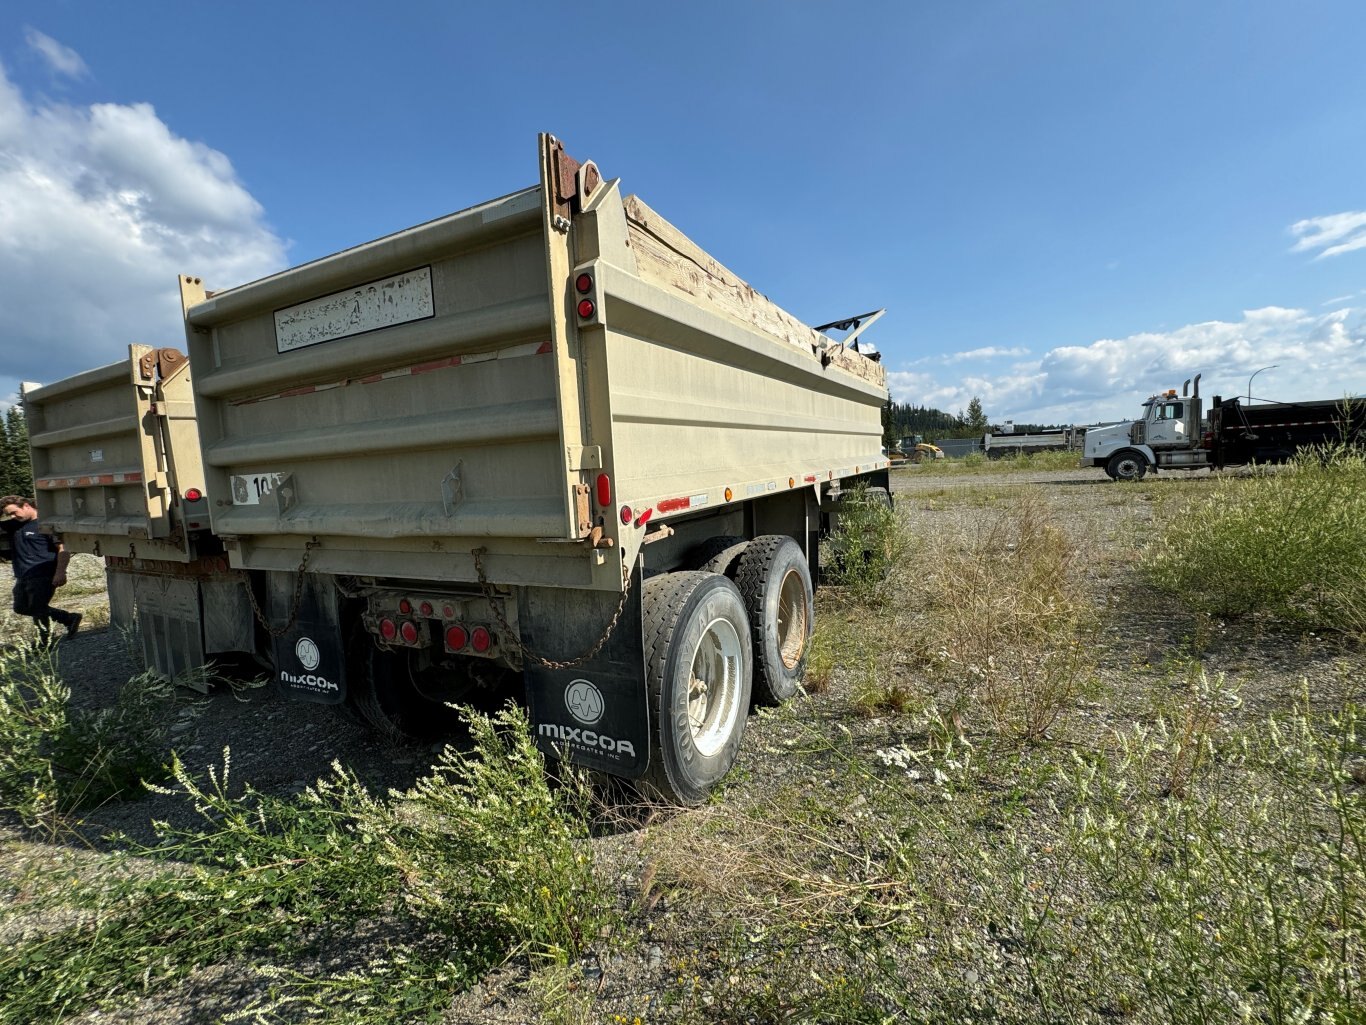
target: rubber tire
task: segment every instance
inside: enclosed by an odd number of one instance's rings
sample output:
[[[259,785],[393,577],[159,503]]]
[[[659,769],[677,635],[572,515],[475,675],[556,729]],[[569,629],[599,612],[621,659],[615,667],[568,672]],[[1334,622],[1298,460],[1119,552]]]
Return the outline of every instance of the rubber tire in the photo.
[[[774,707],[800,694],[815,618],[813,586],[809,567],[803,550],[794,539],[784,535],[768,535],[757,538],[747,546],[740,559],[735,579],[744,600],[750,623],[754,654],[753,702]],[[801,581],[803,619],[800,655],[792,664],[784,658],[779,631],[779,615],[783,588],[792,576]]]
[[[723,575],[692,570],[658,575],[643,582],[645,671],[651,723],[652,756],[648,770],[638,783],[652,798],[687,806],[701,804],[737,760],[750,702],[753,668],[751,646],[744,643],[750,631],[742,597],[736,585]],[[687,705],[693,660],[708,625],[715,619],[725,619],[737,633],[740,664],[729,729],[718,750],[708,756],[697,749],[693,739]]]
[[[1140,453],[1122,450],[1111,457],[1107,465],[1107,473],[1115,480],[1125,482],[1136,482],[1143,479],[1147,472],[1148,466],[1147,460]],[[1131,467],[1127,473],[1125,467]]]
[[[734,579],[739,560],[748,542],[744,537],[722,535],[711,538],[689,551],[686,561],[688,568],[711,573],[719,573]]]

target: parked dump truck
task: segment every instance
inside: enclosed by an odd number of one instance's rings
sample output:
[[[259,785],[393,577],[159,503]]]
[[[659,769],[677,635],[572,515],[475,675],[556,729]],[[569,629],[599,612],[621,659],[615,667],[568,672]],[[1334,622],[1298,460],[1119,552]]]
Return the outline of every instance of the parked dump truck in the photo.
[[[230,569],[221,543],[212,536],[187,357],[175,348],[131,345],[126,359],[47,385],[24,383],[21,393],[28,426],[37,505],[44,528],[59,536],[68,551],[97,555],[105,560],[112,624],[136,630],[147,665],[174,679],[193,680],[186,672],[203,666],[211,655],[251,654],[258,649],[244,571]]]
[[[1306,447],[1337,443],[1359,444],[1366,439],[1366,399],[1335,399],[1300,402],[1244,404],[1237,398],[1213,397],[1208,418],[1203,417],[1199,386],[1200,375],[1195,376],[1193,394],[1190,379],[1184,383],[1180,398],[1173,388],[1146,399],[1143,419],[1087,430],[1082,465],[1104,467],[1112,480],[1140,481],[1150,469],[1212,469],[1257,463],[1282,463]]]
[[[888,461],[879,448],[886,376],[878,363],[808,327],[749,287],[640,200],[542,135],[539,184],[249,284],[211,294],[198,277],[181,278],[211,521],[233,568],[251,572],[280,688],[297,700],[339,705],[384,731],[415,733],[438,727],[452,702],[485,688],[524,687],[536,738],[543,749],[686,803],[700,801],[734,762],[751,700],[772,705],[798,692],[814,618],[812,584],[819,579],[819,540],[856,483],[885,496]]]
[[[982,448],[988,458],[1000,458],[1012,455],[1050,451],[1065,451],[1076,447],[1085,431],[1074,427],[1067,427],[1058,429],[1027,433],[1003,432],[988,432],[983,435]]]

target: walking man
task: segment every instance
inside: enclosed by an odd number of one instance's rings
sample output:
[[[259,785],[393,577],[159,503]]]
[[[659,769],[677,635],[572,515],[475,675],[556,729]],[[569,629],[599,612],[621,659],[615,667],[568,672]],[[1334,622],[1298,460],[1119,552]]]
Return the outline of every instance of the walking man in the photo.
[[[66,570],[70,556],[53,537],[40,531],[37,510],[31,500],[21,496],[10,495],[0,497],[0,522],[10,536],[10,558],[14,570],[13,609],[15,613],[33,618],[38,627],[40,642],[45,644],[49,641],[50,624],[53,619],[64,627],[67,639],[74,636],[81,625],[82,615],[50,607],[54,591],[66,583]]]

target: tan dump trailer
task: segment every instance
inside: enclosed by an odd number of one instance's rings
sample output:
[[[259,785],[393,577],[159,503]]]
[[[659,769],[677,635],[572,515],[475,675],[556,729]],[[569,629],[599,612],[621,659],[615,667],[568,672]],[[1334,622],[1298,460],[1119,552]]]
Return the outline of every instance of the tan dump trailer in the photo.
[[[887,461],[880,451],[884,374],[880,365],[804,325],[757,294],[645,205],[542,135],[538,185],[237,288],[210,294],[196,277],[181,280],[212,523],[234,566],[256,574],[279,687],[300,700],[341,704],[383,730],[416,733],[442,728],[449,701],[468,699],[475,688],[524,686],[535,734],[544,749],[686,802],[698,802],[733,764],[751,702],[777,703],[798,691],[811,631],[820,534],[855,479],[885,489]]]
[[[136,629],[146,663],[169,677],[187,680],[186,671],[201,667],[213,655],[253,652],[257,647],[245,572],[230,569],[222,545],[211,533],[187,357],[176,349],[133,344],[124,360],[46,385],[25,384],[22,390],[38,506],[44,526],[58,536],[68,550],[105,558],[113,624]]]

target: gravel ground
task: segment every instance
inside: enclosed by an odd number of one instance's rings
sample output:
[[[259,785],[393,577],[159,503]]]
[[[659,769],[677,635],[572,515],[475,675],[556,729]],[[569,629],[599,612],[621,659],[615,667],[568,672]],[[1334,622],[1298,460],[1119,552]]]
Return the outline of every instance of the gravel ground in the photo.
[[[1059,522],[1091,552],[1094,568],[1088,579],[1100,609],[1115,609],[1115,621],[1099,623],[1098,655],[1101,671],[1119,694],[1157,686],[1163,660],[1187,641],[1191,628],[1167,599],[1148,598],[1127,571],[1135,537],[1150,518],[1156,487],[1129,488],[1109,482],[1100,469],[1023,474],[931,475],[909,468],[893,474],[893,486],[917,531],[931,538],[990,507],[992,492],[1031,485],[1042,490]],[[430,766],[434,748],[383,743],[326,708],[283,701],[268,687],[234,689],[219,685],[207,696],[185,695],[197,712],[183,723],[179,751],[191,770],[220,763],[223,748],[231,748],[233,779],[277,795],[297,792],[342,760],[374,793],[406,788]],[[1203,658],[1208,671],[1248,682],[1248,710],[1282,705],[1309,680],[1317,698],[1332,704],[1349,692],[1361,699],[1362,653],[1331,638],[1288,639],[1272,631],[1214,630]],[[152,818],[190,826],[197,818],[183,800],[153,794],[93,812],[79,831],[58,844],[40,842],[0,819],[0,870],[17,875],[25,863],[66,854],[88,859],[105,846],[102,836],[117,831],[150,841]],[[587,958],[574,991],[595,993],[591,1021],[611,1021],[614,1013],[639,1013],[641,994],[662,991],[671,972],[663,945],[648,941],[633,951]],[[124,1013],[86,1016],[80,1020],[142,1025],[209,1022],[241,1004],[259,983],[230,965],[205,972],[177,991],[153,998]],[[136,668],[125,640],[116,630],[95,627],[62,645],[59,658],[76,705],[103,707]],[[789,755],[787,728],[774,717],[755,716],[749,722],[738,774],[725,799],[749,803],[804,780],[805,766]],[[525,972],[515,964],[454,1001],[448,1022],[540,1021],[543,1009],[520,993]],[[624,907],[650,890],[642,845],[647,831],[630,821],[594,840],[598,862],[619,887]],[[841,722],[850,726],[870,751],[897,738],[897,723],[851,713],[848,694],[837,684],[830,692],[799,701],[794,714],[814,728]],[[680,920],[668,899],[645,900],[649,932],[662,938],[697,926]],[[99,607],[97,592],[82,599],[88,609]],[[972,489],[974,500],[964,502],[962,489]]]

